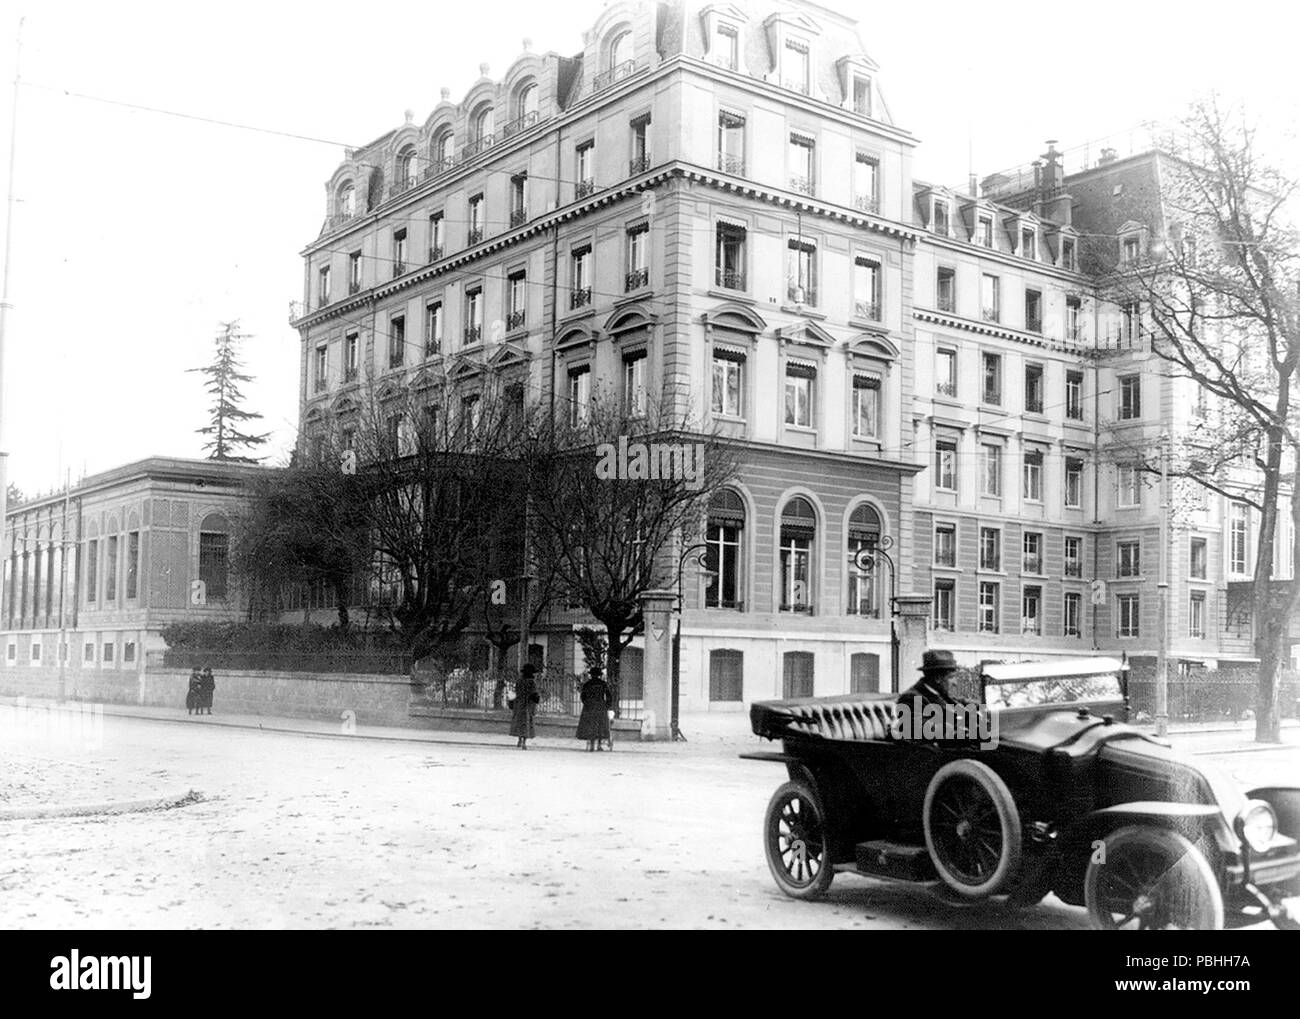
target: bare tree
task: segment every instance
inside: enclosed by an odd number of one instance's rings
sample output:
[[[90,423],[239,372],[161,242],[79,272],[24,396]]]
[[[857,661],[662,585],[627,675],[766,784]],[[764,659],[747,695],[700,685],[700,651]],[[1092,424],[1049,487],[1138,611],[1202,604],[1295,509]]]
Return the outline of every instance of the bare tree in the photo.
[[[557,596],[588,611],[607,631],[607,677],[617,702],[621,654],[643,626],[640,596],[648,590],[675,586],[679,550],[702,536],[709,496],[735,472],[734,451],[715,435],[702,434],[670,394],[646,408],[629,408],[610,395],[598,391],[586,405],[566,407],[561,415],[534,430],[526,465],[529,475],[531,549],[535,558],[554,574]]]
[[[1256,739],[1275,742],[1279,735],[1279,671],[1287,656],[1288,625],[1300,600],[1300,501],[1294,498],[1295,465],[1300,439],[1294,399],[1300,355],[1300,252],[1293,216],[1297,182],[1294,172],[1270,161],[1257,130],[1240,109],[1225,109],[1214,97],[1193,105],[1162,146],[1157,236],[1149,257],[1118,266],[1108,279],[1107,296],[1121,306],[1137,303],[1148,312],[1152,351],[1175,377],[1191,379],[1214,403],[1181,437],[1188,452],[1173,463],[1173,473],[1255,509],[1259,522],[1253,572],[1254,647],[1259,660]],[[1293,523],[1290,578],[1277,580],[1274,569],[1279,516],[1289,512]],[[1128,450],[1149,473],[1161,469],[1151,451]]]
[[[522,574],[524,489],[518,457],[525,429],[522,386],[502,386],[501,381],[485,373],[459,385],[446,378],[433,387],[370,391],[347,439],[357,458],[356,471],[365,481],[371,554],[371,591],[416,659],[456,641],[475,617],[494,579]]]

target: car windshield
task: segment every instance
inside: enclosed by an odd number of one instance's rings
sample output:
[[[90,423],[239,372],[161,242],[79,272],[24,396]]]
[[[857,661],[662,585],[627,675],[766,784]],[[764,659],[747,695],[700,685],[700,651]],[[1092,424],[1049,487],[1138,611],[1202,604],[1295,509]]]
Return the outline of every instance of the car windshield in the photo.
[[[1112,671],[1104,674],[1080,675],[998,681],[987,681],[985,688],[986,705],[992,709],[1029,707],[1061,703],[1122,701],[1124,696],[1119,676]]]

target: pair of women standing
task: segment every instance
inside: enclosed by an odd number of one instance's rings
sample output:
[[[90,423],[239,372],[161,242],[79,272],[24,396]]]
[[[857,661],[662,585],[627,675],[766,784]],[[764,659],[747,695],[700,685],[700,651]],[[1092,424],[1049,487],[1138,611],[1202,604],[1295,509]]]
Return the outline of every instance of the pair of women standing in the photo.
[[[215,680],[211,668],[206,666],[201,672],[196,666],[191,672],[186,699],[186,704],[189,714],[211,714],[215,684]]]

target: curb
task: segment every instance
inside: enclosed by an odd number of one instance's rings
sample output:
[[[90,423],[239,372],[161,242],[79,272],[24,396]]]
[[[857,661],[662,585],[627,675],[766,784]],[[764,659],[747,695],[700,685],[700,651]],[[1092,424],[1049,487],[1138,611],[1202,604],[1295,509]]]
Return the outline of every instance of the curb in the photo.
[[[194,790],[190,790],[185,793],[159,798],[125,801],[67,805],[47,807],[0,808],[0,821],[91,816],[107,816],[172,809],[204,801],[203,794]]]

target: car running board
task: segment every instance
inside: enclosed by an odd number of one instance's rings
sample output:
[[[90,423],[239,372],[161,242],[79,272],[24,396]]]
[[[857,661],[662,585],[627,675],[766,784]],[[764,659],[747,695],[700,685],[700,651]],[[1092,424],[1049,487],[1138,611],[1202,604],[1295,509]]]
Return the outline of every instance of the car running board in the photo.
[[[873,840],[860,843],[855,847],[856,870],[860,873],[910,882],[928,882],[936,880],[938,876],[925,845],[899,843],[886,840]]]

